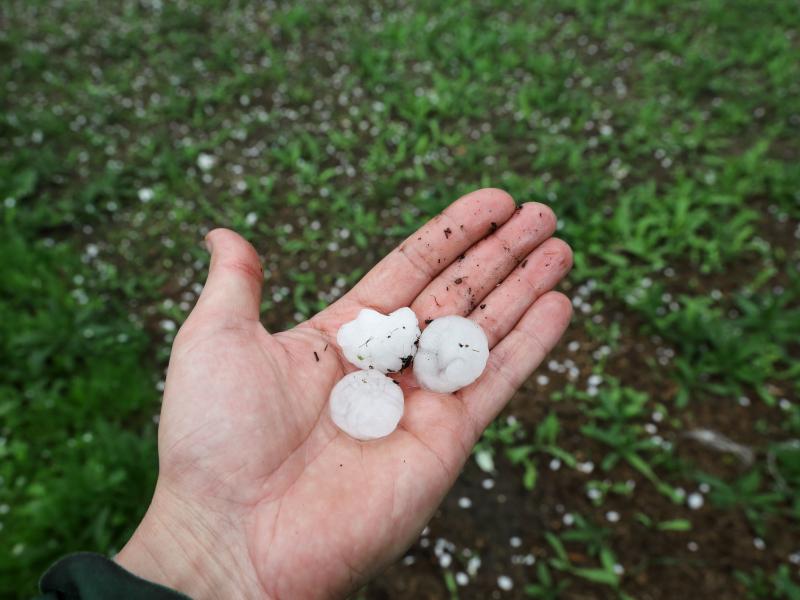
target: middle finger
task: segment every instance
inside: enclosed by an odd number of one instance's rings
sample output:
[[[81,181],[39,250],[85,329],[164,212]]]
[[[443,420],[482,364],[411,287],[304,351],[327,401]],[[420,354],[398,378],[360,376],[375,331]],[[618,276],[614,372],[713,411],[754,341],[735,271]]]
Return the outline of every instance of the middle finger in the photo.
[[[505,279],[508,273],[535,248],[552,235],[555,230],[556,218],[551,209],[543,204],[532,202],[523,204],[511,218],[493,233],[474,245],[433,280],[418,296],[411,306],[421,321],[427,321],[445,315],[453,314],[468,315],[493,288]]]

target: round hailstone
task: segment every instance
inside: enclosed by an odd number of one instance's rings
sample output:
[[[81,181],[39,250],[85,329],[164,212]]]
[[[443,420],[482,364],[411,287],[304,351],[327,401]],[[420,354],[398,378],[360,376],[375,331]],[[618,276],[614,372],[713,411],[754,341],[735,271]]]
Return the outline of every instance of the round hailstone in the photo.
[[[410,308],[403,307],[386,316],[372,309],[362,309],[356,319],[341,326],[337,334],[337,342],[348,361],[362,369],[373,369],[383,373],[400,371],[410,363],[417,351],[416,342],[420,334],[417,317]]]
[[[333,388],[330,395],[330,414],[335,424],[347,434],[358,440],[372,440],[386,436],[394,431],[403,414],[404,400],[402,389],[392,379],[374,370],[361,370],[346,375]]]
[[[488,340],[480,326],[468,319],[453,315],[439,318],[432,321],[419,338],[418,350],[414,362],[414,373],[418,382],[422,387],[435,392],[448,393],[453,392],[472,383],[482,374],[489,356]]]

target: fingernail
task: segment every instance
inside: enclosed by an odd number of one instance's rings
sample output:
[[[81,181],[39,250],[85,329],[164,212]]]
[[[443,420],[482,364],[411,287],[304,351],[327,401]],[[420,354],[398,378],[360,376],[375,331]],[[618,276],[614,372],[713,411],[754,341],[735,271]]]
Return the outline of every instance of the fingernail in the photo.
[[[213,244],[208,234],[206,234],[203,241],[206,248],[209,253],[213,253]]]

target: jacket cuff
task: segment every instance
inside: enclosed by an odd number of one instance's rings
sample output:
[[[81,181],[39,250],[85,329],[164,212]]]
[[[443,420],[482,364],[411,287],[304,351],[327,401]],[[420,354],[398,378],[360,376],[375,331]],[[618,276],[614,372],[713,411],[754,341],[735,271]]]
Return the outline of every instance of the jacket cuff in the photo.
[[[39,584],[41,593],[40,600],[98,600],[112,598],[120,600],[190,600],[188,596],[155,583],[140,578],[126,570],[109,558],[93,553],[82,552],[69,555],[59,560],[48,569],[41,578]]]

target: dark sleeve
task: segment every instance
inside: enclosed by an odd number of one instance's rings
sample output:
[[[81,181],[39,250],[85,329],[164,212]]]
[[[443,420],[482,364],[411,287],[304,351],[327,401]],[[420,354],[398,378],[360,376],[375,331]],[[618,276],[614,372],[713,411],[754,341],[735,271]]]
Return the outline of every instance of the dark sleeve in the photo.
[[[109,599],[124,600],[189,600],[187,596],[175,591],[140,578],[127,571],[111,559],[98,554],[88,553],[76,553],[62,558],[50,567],[41,578],[39,585],[41,593],[35,600],[105,600]]]

